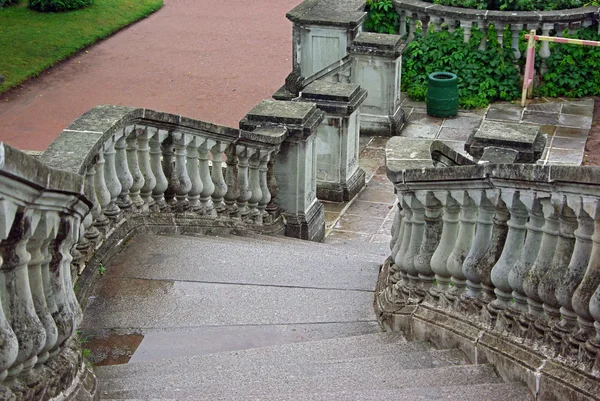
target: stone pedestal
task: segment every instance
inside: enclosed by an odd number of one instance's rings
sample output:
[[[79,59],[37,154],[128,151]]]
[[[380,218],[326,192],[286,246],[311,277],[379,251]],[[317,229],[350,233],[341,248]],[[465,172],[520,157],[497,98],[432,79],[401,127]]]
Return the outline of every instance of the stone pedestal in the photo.
[[[349,48],[352,59],[352,67],[351,82],[358,84],[368,92],[368,96],[361,108],[361,132],[371,135],[379,135],[388,136],[399,135],[404,121],[404,114],[400,106],[401,102],[400,92],[402,53],[405,47],[405,42],[397,35],[392,35],[362,32],[354,40]]]
[[[317,168],[316,147],[316,135],[318,127],[324,117],[324,113],[313,103],[264,100],[252,109],[240,122],[240,129],[252,131],[259,127],[274,126],[284,126],[288,131],[288,138],[282,143],[280,151],[276,156],[274,170],[279,189],[275,202],[283,209],[286,220],[286,236],[315,241],[319,241],[324,237],[325,225],[323,205],[316,199],[316,172]]]
[[[367,96],[367,92],[358,85],[334,82],[316,81],[304,89],[301,93],[300,101],[316,103],[318,108],[325,113],[325,117],[318,129],[316,141],[317,167],[317,195],[319,199],[339,202],[351,200],[365,186],[365,174],[358,164],[359,152],[360,115],[359,108]]]
[[[293,22],[293,70],[287,78],[285,88],[291,93],[298,94],[301,89],[298,85],[304,77],[308,77],[316,73],[347,55],[347,48],[362,28],[362,24],[367,14],[363,11],[347,11],[333,10],[329,7],[311,4],[305,1],[286,15],[289,20]]]
[[[484,121],[478,130],[470,136],[465,145],[465,150],[476,159],[482,159],[485,149],[489,147],[493,147],[511,149],[517,152],[514,163],[534,163],[542,156],[546,142],[546,138],[541,132],[539,126],[534,126],[519,124],[513,124],[488,121]],[[490,153],[489,151],[486,158]]]

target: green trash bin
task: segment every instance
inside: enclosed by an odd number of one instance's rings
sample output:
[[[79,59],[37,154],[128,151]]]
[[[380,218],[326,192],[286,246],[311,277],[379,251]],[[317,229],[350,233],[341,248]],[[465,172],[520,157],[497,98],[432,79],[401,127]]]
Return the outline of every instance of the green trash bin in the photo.
[[[441,117],[449,117],[457,115],[458,107],[458,99],[457,77],[455,74],[448,72],[435,72],[429,75],[427,98],[427,112],[430,116]]]

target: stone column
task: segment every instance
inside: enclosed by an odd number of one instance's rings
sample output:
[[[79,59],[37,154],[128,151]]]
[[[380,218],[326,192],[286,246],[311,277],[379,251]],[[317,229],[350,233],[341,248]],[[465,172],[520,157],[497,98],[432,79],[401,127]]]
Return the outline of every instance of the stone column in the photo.
[[[151,167],[150,150],[149,141],[157,130],[150,128],[141,129],[138,139],[138,156],[140,172],[144,183],[140,191],[140,196],[144,203],[144,208],[149,208],[153,202],[152,193],[157,181]]]
[[[193,139],[193,135],[189,135],[179,132],[174,132],[173,134],[175,161],[175,170],[173,176],[174,177],[175,191],[177,203],[174,205],[174,209],[179,212],[183,212],[189,208],[189,202],[187,196],[192,187],[192,183],[189,176],[186,164],[187,160],[187,152],[188,146]]]
[[[140,161],[138,157],[138,138],[142,132],[144,132],[143,128],[136,127],[127,137],[127,161],[133,180],[130,190],[130,197],[134,205],[140,211],[144,205],[144,201],[141,196],[141,190],[145,185],[144,176],[140,167]],[[144,156],[148,157],[147,150],[147,141],[143,139],[140,139],[140,143],[144,143],[145,147]]]
[[[322,200],[328,200],[337,202],[348,201],[354,197],[365,185],[365,173],[359,166],[358,159],[359,153],[360,113],[359,108],[367,96],[367,92],[358,85],[337,82],[317,81],[302,89],[300,101],[315,102],[318,108],[325,113],[325,118],[318,128],[316,141],[317,145],[317,197]]]
[[[361,108],[361,132],[371,135],[379,135],[388,136],[399,135],[404,121],[404,113],[400,106],[401,101],[400,88],[402,56],[405,47],[405,43],[399,35],[384,35],[372,33],[361,33],[355,38],[349,49],[352,59],[352,71],[351,82],[359,85],[369,93]]]
[[[276,199],[277,203],[284,211],[287,223],[286,230],[286,235],[291,237],[319,241],[324,237],[325,226],[323,205],[316,199],[316,143],[315,139],[318,127],[324,117],[324,113],[318,109],[314,103],[277,101],[264,100],[250,111],[240,123],[240,128],[250,131],[256,130],[260,126],[284,126],[288,131],[288,137],[282,144],[275,161],[275,173],[279,187],[279,192]]]
[[[425,227],[422,241],[417,255],[414,260],[414,267],[418,273],[419,285],[416,291],[421,299],[434,286],[435,275],[431,267],[431,260],[440,242],[443,224],[442,219],[442,204],[431,191],[424,193],[417,193],[417,197],[424,206],[425,210],[425,217],[424,215]]]
[[[155,178],[156,183],[152,189],[152,197],[155,204],[161,211],[166,210],[168,206],[165,200],[164,196],[169,184],[168,180],[162,165],[162,144],[168,136],[168,131],[164,130],[152,130],[152,135],[150,141],[150,156],[151,170]]]

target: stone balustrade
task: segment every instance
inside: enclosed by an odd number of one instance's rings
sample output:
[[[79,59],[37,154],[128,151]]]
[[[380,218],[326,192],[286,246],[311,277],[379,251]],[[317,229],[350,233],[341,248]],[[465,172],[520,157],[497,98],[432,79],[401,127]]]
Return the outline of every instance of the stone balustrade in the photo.
[[[75,245],[82,236],[81,226],[85,223],[92,205],[84,195],[85,181],[83,177],[48,167],[34,158],[0,143],[0,400],[44,400],[61,396],[78,396],[84,399],[95,388],[95,380],[83,361],[77,341],[73,341],[82,316],[82,311],[76,299],[71,278],[71,262],[78,251]]]
[[[418,25],[422,25],[424,36],[431,29],[438,31],[445,25],[451,33],[460,26],[463,30],[464,40],[468,44],[472,34],[472,29],[474,25],[487,34],[487,28],[491,25],[495,26],[498,43],[502,44],[504,40],[504,31],[507,26],[511,33],[511,47],[517,61],[522,55],[519,49],[519,39],[521,31],[525,30],[540,29],[543,35],[548,36],[553,33],[560,37],[564,30],[568,29],[572,32],[576,29],[593,25],[597,23],[600,9],[596,7],[585,7],[567,10],[522,12],[506,11],[478,10],[444,6],[418,0],[394,0],[393,4],[400,17],[401,21],[408,20],[408,24],[401,24],[399,34],[409,41],[413,40]],[[544,60],[551,56],[548,42],[543,42],[539,49],[539,57]],[[485,50],[488,39],[484,37],[479,46],[480,50]]]
[[[581,371],[586,375],[600,376],[600,180],[600,167],[543,166],[515,164],[505,165],[488,165],[402,170],[388,167],[388,177],[393,181],[398,195],[397,214],[392,230],[391,257],[383,270],[377,300],[378,308],[384,317],[393,315],[408,305],[423,305],[476,326]]]

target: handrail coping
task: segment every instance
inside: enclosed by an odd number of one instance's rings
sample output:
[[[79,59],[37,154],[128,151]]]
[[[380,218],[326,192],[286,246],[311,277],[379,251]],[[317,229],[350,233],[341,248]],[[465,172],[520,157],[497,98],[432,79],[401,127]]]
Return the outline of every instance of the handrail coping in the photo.
[[[366,17],[366,13],[364,9],[366,2],[365,0],[306,0],[288,12],[285,16],[292,22],[310,25],[337,26],[354,28],[360,26]]]
[[[41,156],[40,160],[49,166],[83,176],[88,167],[94,162],[98,152],[107,140],[114,134],[128,126],[139,124],[148,125],[162,129],[175,130],[190,134],[199,134],[235,143],[241,142],[245,144],[254,143],[261,147],[276,147],[284,141],[288,134],[284,128],[265,130],[257,130],[251,132],[235,128],[227,127],[182,116],[148,109],[109,105],[99,105],[89,110],[72,123],[55,139]]]

